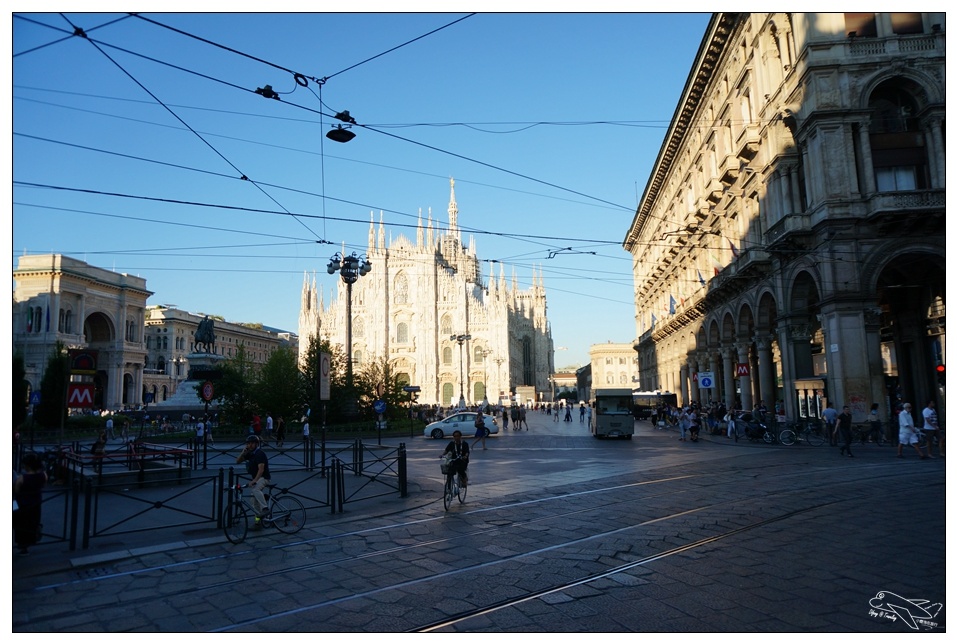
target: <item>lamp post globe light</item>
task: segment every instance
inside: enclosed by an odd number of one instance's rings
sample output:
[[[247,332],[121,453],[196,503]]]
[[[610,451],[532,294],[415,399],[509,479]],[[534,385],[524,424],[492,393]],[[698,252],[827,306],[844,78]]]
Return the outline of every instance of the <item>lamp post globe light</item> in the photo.
[[[464,362],[463,353],[463,346],[466,341],[471,339],[471,334],[460,334],[458,335],[451,335],[450,340],[457,342],[460,348],[460,399],[458,405],[460,409],[465,409],[464,386],[464,375],[463,366]]]
[[[365,256],[357,256],[355,252],[347,256],[342,252],[332,256],[327,266],[327,272],[331,275],[339,272],[342,282],[346,284],[346,336],[345,340],[347,356],[346,366],[347,385],[351,391],[353,382],[352,343],[352,285],[361,277],[366,275],[371,271],[372,265]],[[355,415],[357,409],[353,408],[356,402],[350,398],[347,402],[347,415]]]

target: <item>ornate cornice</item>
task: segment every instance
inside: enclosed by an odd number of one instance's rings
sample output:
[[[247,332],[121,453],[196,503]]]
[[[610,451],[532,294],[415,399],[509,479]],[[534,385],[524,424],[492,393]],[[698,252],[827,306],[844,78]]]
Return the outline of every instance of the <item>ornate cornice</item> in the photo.
[[[689,76],[655,164],[655,168],[646,187],[633,223],[623,244],[630,253],[638,240],[660,191],[671,171],[671,167],[692,128],[694,117],[721,61],[724,51],[740,15],[736,13],[718,13],[713,16],[697,53],[693,70]]]

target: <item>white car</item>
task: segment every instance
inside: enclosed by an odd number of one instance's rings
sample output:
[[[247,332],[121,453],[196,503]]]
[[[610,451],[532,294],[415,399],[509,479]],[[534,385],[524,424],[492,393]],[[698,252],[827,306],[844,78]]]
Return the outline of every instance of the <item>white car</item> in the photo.
[[[475,423],[476,412],[454,412],[444,419],[427,425],[424,429],[424,436],[439,439],[446,437],[450,437],[455,430],[459,430],[465,438],[473,438],[475,434]],[[486,435],[498,434],[498,426],[493,416],[485,415]]]

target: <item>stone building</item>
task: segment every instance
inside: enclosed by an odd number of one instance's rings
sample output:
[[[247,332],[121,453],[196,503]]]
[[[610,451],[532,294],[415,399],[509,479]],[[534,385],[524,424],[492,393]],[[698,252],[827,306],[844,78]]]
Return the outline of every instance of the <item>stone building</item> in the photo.
[[[401,234],[387,245],[381,214],[378,229],[371,220],[366,255],[373,269],[352,286],[352,359],[357,370],[368,361],[385,358],[403,381],[421,387],[419,402],[446,406],[457,403],[461,394],[469,404],[481,402],[487,395],[490,403],[524,385],[542,393],[550,391],[549,375],[553,372],[553,345],[546,313],[546,295],[541,275],[533,275],[531,288],[519,289],[514,270],[509,283],[501,266],[497,278],[492,263],[484,280],[474,238],[463,244],[458,223],[458,209],[452,180],[448,228],[442,231],[429,213],[425,226],[420,213],[415,242]],[[337,275],[337,298],[326,307],[313,275],[311,284],[307,276],[302,287],[299,332],[301,357],[316,334],[344,348],[346,341],[346,289]],[[460,345],[452,336],[472,336]]]
[[[643,389],[675,390],[681,401],[719,399],[748,407],[759,400],[780,402],[789,418],[816,416],[827,401],[850,406],[859,421],[875,401],[883,413],[903,399],[919,408],[932,397],[944,408],[935,368],[945,362],[945,13],[719,13],[710,22],[623,246],[633,255],[638,356]],[[694,377],[700,372],[714,373],[715,389],[698,389]]]
[[[628,343],[608,343],[591,345],[589,352],[591,368],[592,386],[596,389],[623,388],[638,389],[638,362],[633,345]]]
[[[94,385],[93,402],[97,408],[114,408],[141,403],[143,386],[145,349],[143,337],[146,301],[152,293],[146,289],[146,279],[91,266],[82,261],[58,254],[21,256],[13,273],[15,285],[13,299],[13,349],[24,356],[27,380],[31,390],[38,390],[50,356],[58,341],[69,347],[97,350],[96,374],[91,377]]]
[[[154,403],[161,403],[169,399],[176,391],[179,384],[189,376],[189,354],[194,352],[194,334],[205,315],[188,312],[166,305],[155,305],[147,308],[146,313],[145,347],[146,351],[143,384],[145,393],[151,393]],[[264,364],[274,350],[282,346],[290,346],[298,352],[294,334],[267,329],[258,324],[227,322],[219,316],[209,316],[214,319],[215,352],[226,358],[234,357],[239,346],[244,345],[248,359],[254,366]]]

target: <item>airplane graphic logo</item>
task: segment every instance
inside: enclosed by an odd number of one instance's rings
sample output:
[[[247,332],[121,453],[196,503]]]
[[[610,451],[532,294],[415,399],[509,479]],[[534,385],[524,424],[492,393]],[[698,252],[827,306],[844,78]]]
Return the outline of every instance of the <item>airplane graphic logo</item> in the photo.
[[[931,603],[925,599],[909,599],[888,591],[880,591],[868,602],[873,609],[869,612],[869,616],[887,619],[894,621],[899,619],[912,629],[917,630],[922,627],[926,629],[932,629],[937,627],[937,623],[933,621],[942,607],[941,603]]]

